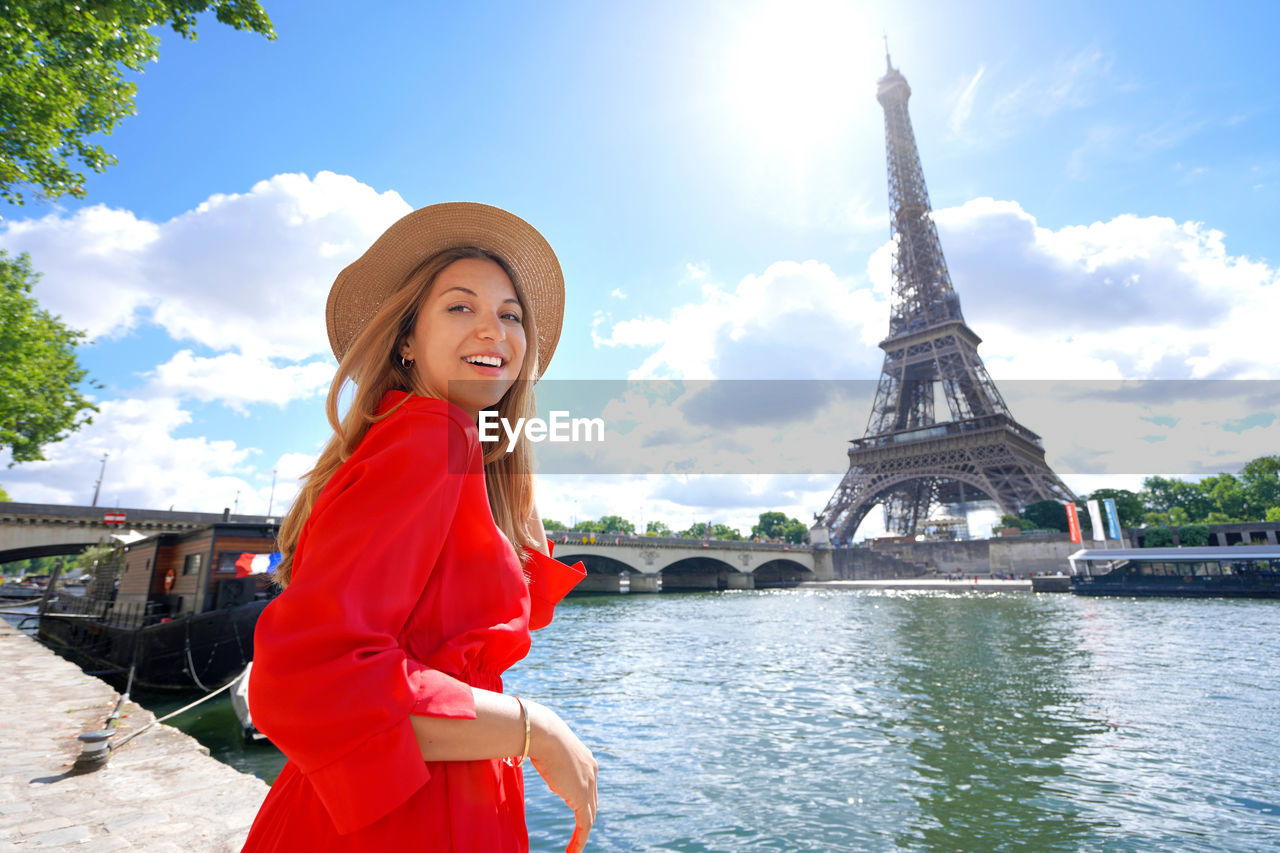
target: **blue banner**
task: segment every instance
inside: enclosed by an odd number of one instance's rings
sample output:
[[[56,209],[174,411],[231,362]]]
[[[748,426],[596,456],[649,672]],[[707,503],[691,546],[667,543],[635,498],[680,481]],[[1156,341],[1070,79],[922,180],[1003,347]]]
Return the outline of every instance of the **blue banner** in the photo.
[[[1106,517],[1109,534],[1110,538],[1120,540],[1123,534],[1120,525],[1117,508],[1114,498],[1107,498],[1102,501]]]

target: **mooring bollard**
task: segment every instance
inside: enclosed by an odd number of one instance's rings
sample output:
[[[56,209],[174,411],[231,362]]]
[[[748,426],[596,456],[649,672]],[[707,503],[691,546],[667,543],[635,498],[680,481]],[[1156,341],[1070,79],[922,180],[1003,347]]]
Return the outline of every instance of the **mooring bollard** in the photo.
[[[110,755],[111,747],[109,740],[116,732],[112,729],[104,729],[98,731],[80,734],[78,738],[82,744],[82,749],[73,766],[71,772],[76,773],[82,773],[94,771],[105,765]]]

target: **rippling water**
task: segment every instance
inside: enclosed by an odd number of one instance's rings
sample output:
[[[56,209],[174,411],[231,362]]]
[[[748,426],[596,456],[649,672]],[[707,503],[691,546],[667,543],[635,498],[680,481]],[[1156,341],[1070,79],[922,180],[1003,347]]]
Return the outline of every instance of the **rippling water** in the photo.
[[[1280,848],[1280,692],[1274,676],[1280,643],[1280,605],[1275,602],[1084,599],[1068,595],[911,593],[789,590],[573,598],[560,607],[554,625],[536,635],[531,657],[507,675],[507,691],[531,695],[557,709],[595,752],[600,765],[600,812],[589,849],[600,851],[1050,851],[1274,851]],[[533,850],[562,851],[572,831],[572,816],[531,770],[527,776],[529,825]],[[280,763],[272,750],[232,751],[231,762],[271,777]]]

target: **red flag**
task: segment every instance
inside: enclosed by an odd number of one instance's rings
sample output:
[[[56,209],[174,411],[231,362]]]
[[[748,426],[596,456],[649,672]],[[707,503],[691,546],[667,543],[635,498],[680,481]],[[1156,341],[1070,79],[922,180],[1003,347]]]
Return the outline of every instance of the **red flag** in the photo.
[[[1082,543],[1082,538],[1081,527],[1078,515],[1078,507],[1073,502],[1064,502],[1064,507],[1067,516],[1069,536],[1072,543]]]

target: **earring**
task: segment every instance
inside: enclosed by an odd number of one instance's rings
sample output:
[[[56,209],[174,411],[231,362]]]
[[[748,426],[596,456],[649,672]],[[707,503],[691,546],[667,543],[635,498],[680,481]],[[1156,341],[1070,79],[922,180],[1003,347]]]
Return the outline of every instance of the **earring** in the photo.
[[[406,369],[411,369],[415,362],[410,359],[406,359],[404,355],[401,355],[399,360],[402,368]]]

